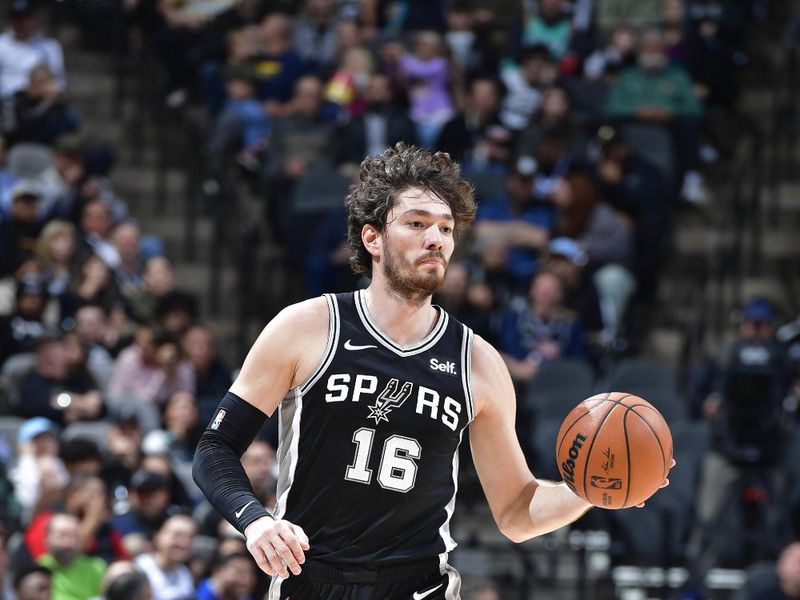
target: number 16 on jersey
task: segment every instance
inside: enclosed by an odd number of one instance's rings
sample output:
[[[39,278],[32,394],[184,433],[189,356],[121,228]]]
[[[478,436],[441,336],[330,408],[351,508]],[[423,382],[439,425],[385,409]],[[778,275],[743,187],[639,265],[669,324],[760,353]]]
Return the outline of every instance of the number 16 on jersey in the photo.
[[[385,489],[405,493],[414,488],[417,472],[417,465],[416,460],[421,457],[421,446],[416,439],[398,435],[393,435],[386,439],[383,445],[377,479],[379,485]],[[345,479],[351,481],[369,485],[372,481],[373,471],[368,468],[372,451],[375,434],[375,430],[370,428],[361,428],[354,432],[352,439],[356,446],[354,462],[346,468]]]

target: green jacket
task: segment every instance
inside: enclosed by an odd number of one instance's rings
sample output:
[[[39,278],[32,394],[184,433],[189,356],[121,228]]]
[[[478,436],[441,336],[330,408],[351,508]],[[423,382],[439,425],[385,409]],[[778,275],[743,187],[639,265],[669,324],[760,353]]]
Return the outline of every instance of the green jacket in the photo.
[[[65,567],[58,564],[50,554],[44,554],[37,559],[38,564],[47,567],[52,573],[51,582],[52,600],[85,600],[99,595],[102,578],[106,571],[107,565],[103,559],[97,557],[82,555],[78,557]]]
[[[679,67],[671,65],[660,71],[648,73],[637,67],[628,68],[621,73],[615,85],[610,89],[606,105],[606,113],[613,117],[634,117],[639,109],[646,107],[659,107],[667,109],[675,116],[699,116],[703,114],[703,108],[694,91],[692,83],[686,72]]]

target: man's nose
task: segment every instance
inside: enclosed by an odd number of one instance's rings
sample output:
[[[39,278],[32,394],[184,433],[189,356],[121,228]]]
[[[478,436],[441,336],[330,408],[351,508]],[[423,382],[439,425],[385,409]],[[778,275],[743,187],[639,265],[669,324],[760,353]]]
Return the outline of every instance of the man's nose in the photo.
[[[425,248],[442,248],[442,236],[438,226],[432,225],[426,230],[425,243]]]

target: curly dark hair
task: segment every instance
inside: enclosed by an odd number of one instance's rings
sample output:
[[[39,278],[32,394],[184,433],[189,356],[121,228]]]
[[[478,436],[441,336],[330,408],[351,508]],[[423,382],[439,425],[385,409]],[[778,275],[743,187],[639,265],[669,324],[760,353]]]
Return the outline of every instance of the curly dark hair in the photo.
[[[372,258],[362,243],[361,234],[364,225],[370,224],[380,231],[384,231],[388,213],[401,193],[413,187],[429,191],[445,202],[453,214],[456,239],[474,218],[476,210],[473,185],[462,178],[459,164],[451,159],[447,152],[432,152],[401,141],[378,155],[364,160],[361,164],[359,182],[352,187],[345,200],[348,211],[348,243],[352,253],[351,266],[356,273],[372,275]]]

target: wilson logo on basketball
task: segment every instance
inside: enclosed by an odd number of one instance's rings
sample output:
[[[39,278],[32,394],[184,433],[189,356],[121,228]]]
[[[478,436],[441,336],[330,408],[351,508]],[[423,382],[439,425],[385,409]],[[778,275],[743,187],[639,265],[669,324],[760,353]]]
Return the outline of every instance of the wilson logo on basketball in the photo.
[[[597,488],[612,490],[617,490],[622,489],[622,479],[618,478],[609,478],[601,476],[595,476],[591,476],[590,485]]]
[[[568,454],[569,458],[561,464],[562,473],[565,482],[572,491],[576,493],[574,477],[575,461],[578,457],[580,453],[580,450],[587,439],[587,436],[579,433],[576,436],[569,450]]]

